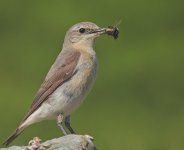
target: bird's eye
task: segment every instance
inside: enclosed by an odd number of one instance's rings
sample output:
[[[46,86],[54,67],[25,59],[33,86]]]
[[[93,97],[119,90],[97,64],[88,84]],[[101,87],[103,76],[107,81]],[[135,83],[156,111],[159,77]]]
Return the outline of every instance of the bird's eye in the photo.
[[[80,33],[84,33],[85,32],[85,28],[80,28],[79,31]]]

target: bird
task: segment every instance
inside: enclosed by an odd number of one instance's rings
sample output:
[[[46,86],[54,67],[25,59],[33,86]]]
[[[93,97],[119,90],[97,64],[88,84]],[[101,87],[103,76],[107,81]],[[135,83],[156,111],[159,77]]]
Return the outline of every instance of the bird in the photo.
[[[5,140],[3,144],[7,146],[14,140],[29,126],[35,123],[40,122],[44,120],[57,120],[57,124],[62,131],[64,135],[67,135],[67,132],[63,125],[67,128],[70,133],[75,134],[75,132],[72,128],[70,124],[70,117],[71,113],[79,107],[91,89],[94,83],[96,78],[97,62],[96,53],[94,49],[96,38],[103,34],[111,35],[116,39],[119,32],[117,34],[117,28],[102,28],[98,27],[95,23],[89,22],[81,22],[72,26],[66,33],[63,44],[63,48],[57,57],[54,63],[51,67],[39,89],[35,96],[31,105],[27,113],[19,125],[13,133]]]

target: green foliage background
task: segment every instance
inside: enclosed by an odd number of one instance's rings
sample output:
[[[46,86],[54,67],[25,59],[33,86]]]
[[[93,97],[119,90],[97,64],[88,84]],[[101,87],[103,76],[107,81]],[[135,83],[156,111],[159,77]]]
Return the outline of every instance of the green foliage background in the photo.
[[[91,134],[95,139],[95,143],[100,150],[184,150],[184,144],[184,80],[184,1],[180,0],[105,0],[95,0],[91,1],[85,0],[80,0],[76,1],[72,0],[34,0],[30,1],[22,0],[9,1],[5,0],[1,0],[0,3],[0,115],[0,141],[2,142],[16,127],[26,112],[31,102],[45,75],[61,49],[64,36],[67,29],[77,22],[86,21],[91,21],[102,27],[114,24],[117,20],[122,19],[122,22],[119,27],[120,31],[120,37],[116,41],[112,38],[107,36],[103,36],[98,39],[96,45],[96,50],[99,61],[98,75],[96,83],[92,91],[83,104],[72,116],[72,124],[78,134]],[[14,143],[19,145],[26,144],[29,140],[35,136],[39,136],[44,140],[51,139],[62,135],[56,125],[55,121],[47,121],[33,125],[26,130]]]

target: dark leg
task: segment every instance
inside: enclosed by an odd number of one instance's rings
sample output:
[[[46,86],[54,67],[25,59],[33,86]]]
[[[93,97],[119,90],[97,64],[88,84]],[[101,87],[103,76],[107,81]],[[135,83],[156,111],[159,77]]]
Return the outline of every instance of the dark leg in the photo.
[[[65,136],[66,134],[67,136],[67,133],[63,127],[62,125],[63,121],[63,115],[61,114],[60,113],[57,117],[57,124]]]
[[[67,116],[65,119],[65,125],[72,134],[76,134],[75,133],[70,124],[70,116]]]

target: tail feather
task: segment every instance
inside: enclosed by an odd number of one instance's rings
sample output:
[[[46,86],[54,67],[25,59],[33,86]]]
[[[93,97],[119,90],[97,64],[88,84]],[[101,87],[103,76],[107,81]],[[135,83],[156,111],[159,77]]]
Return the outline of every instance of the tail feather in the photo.
[[[8,146],[11,142],[15,140],[16,136],[17,137],[22,133],[23,129],[18,128],[6,139],[3,143],[3,145]]]

